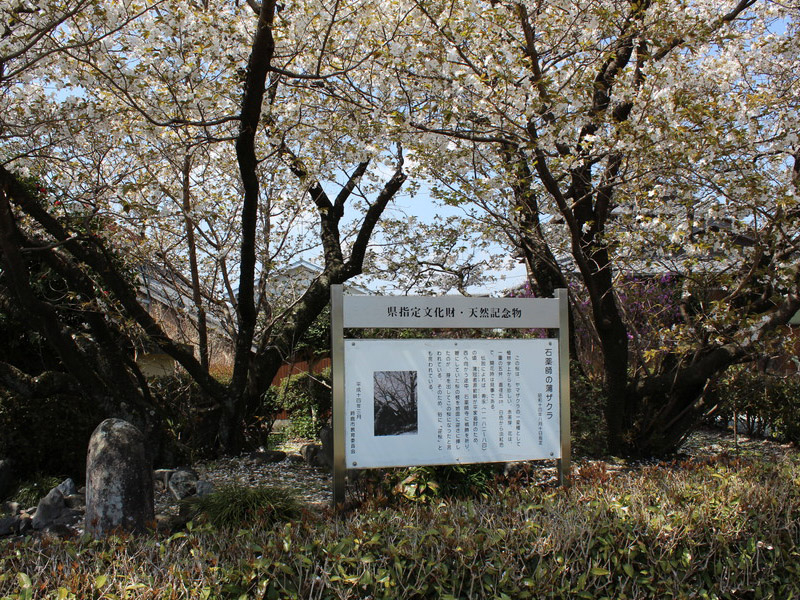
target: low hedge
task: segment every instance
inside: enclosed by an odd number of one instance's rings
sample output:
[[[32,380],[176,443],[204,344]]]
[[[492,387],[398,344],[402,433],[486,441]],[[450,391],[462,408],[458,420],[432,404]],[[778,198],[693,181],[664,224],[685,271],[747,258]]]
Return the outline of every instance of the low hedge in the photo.
[[[800,460],[795,456],[778,460],[730,461],[649,467],[633,473],[610,472],[594,465],[578,466],[572,488],[498,488],[484,499],[448,500],[428,504],[397,502],[384,507],[375,502],[340,518],[308,514],[297,520],[258,528],[243,521],[237,529],[219,530],[207,525],[169,536],[113,537],[100,541],[29,540],[0,546],[0,598],[311,598],[315,599],[396,598],[414,599],[537,598],[791,598],[800,596]]]

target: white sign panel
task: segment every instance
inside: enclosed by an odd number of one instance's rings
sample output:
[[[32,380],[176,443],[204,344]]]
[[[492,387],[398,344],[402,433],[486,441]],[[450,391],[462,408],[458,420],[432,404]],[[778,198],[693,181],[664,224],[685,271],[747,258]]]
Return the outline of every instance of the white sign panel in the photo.
[[[344,296],[344,327],[361,328],[380,327],[409,328],[555,328],[560,327],[558,299],[502,298],[482,298],[458,296],[447,296],[434,298],[414,296]]]
[[[554,339],[520,340],[345,340],[345,454],[347,468],[359,468],[511,461],[560,458],[558,341]]]

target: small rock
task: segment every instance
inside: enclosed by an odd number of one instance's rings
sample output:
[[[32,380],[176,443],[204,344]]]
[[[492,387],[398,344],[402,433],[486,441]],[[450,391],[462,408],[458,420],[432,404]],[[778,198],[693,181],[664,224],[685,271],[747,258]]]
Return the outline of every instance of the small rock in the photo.
[[[213,483],[201,480],[196,482],[196,495],[199,497],[204,497],[213,493],[216,489]]]
[[[72,528],[65,524],[59,523],[54,523],[47,526],[42,532],[49,538],[60,538],[60,539],[73,537],[76,535],[76,531]]]
[[[285,460],[287,463],[292,464],[297,464],[302,463],[304,462],[304,458],[299,454],[288,454]]]
[[[68,508],[73,509],[78,509],[85,508],[85,495],[75,493],[64,497],[65,504]]]
[[[184,529],[187,523],[192,520],[190,515],[182,513],[175,515],[159,515],[157,518],[157,526],[160,531],[169,532]]]
[[[64,496],[59,488],[55,486],[46,496],[40,500],[33,518],[32,525],[35,530],[39,530],[43,529],[54,521],[66,507]]]
[[[322,447],[321,453],[324,461],[328,467],[332,467],[333,463],[333,435],[332,428],[328,426],[321,428],[320,435],[320,439]]]
[[[167,514],[157,514],[155,519],[156,523],[156,528],[159,532],[166,533],[181,529],[187,522],[177,515]]]
[[[300,449],[301,454],[308,465],[320,468],[331,468],[332,464],[332,458],[329,460],[322,447],[317,444],[306,444]]]
[[[15,516],[20,514],[21,508],[18,502],[4,502],[0,507],[0,513],[9,516]]]
[[[19,515],[19,519],[17,533],[22,535],[33,528],[32,523],[32,518],[27,513],[23,513]]]
[[[267,450],[254,453],[253,456],[256,464],[267,464],[280,462],[284,460],[287,455],[285,452],[276,450]]]
[[[17,533],[19,528],[19,523],[21,518],[18,514],[13,516],[7,517],[0,519],[0,537],[11,535]]]
[[[181,469],[174,472],[170,478],[168,486],[174,497],[178,500],[188,497],[196,493],[196,486],[199,478],[195,471]]]
[[[154,471],[154,482],[161,485],[161,489],[166,489],[169,482],[170,476],[176,471],[173,469],[158,469]]]
[[[78,492],[74,482],[71,478],[66,478],[62,483],[58,485],[56,489],[58,489],[62,494],[65,497],[78,494]]]
[[[156,529],[160,532],[165,532],[170,529],[169,524],[170,518],[171,520],[171,515],[159,513],[155,515]]]
[[[321,447],[316,444],[304,444],[300,449],[300,453],[303,458],[307,464],[312,465],[316,459],[317,456],[320,451]]]
[[[80,509],[72,509],[66,508],[52,523],[52,525],[74,525],[83,517],[84,511]]]
[[[179,471],[187,472],[194,476],[195,478],[199,480],[200,476],[199,472],[194,468],[190,466],[180,466],[175,469],[176,472]]]

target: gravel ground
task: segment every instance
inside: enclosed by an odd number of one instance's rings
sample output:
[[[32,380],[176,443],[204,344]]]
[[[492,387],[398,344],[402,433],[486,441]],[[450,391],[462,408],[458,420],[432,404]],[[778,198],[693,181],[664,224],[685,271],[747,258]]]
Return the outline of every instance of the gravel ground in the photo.
[[[256,455],[243,455],[238,457],[224,458],[198,464],[192,467],[199,475],[201,480],[209,481],[216,487],[232,484],[239,484],[249,486],[278,486],[290,488],[295,491],[303,502],[313,506],[330,506],[332,495],[331,485],[332,479],[330,472],[303,463],[299,455],[290,454],[285,460],[275,463],[264,462]],[[177,503],[172,495],[162,489],[156,493],[156,513],[173,514],[177,512]]]
[[[288,459],[275,463],[261,463],[257,455],[246,455],[197,464],[193,466],[203,480],[209,481],[217,486],[233,483],[252,485],[281,486],[290,488],[300,495],[301,500],[314,507],[330,506],[332,495],[332,478],[329,471],[305,465],[296,453],[297,447],[283,448],[289,451]],[[692,434],[682,447],[680,458],[702,460],[725,454],[746,456],[754,453],[771,455],[776,457],[796,450],[792,444],[779,444],[772,441],[742,436],[735,438],[733,434],[714,430],[701,430]],[[533,464],[530,482],[539,485],[554,485],[557,481],[557,472],[553,461],[542,461]],[[634,469],[642,463],[610,459],[579,459],[574,462],[576,467],[591,463],[604,463],[609,470],[623,470]],[[156,494],[156,512],[168,514],[177,512],[177,504],[171,495],[161,491]],[[654,464],[658,461],[645,461],[646,464]]]

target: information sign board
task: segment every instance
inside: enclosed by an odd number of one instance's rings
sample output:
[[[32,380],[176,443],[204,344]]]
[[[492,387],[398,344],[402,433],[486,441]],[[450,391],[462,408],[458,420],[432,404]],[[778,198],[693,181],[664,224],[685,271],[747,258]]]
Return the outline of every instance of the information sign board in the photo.
[[[444,297],[392,297],[344,295],[341,284],[331,286],[331,320],[333,400],[333,505],[344,502],[345,470],[361,468],[556,459],[561,483],[566,484],[570,467],[570,429],[567,289],[557,289],[555,299]],[[389,340],[344,339],[344,328],[545,329],[553,337],[542,339],[471,339]]]
[[[345,365],[346,462],[348,468],[359,468],[516,461],[536,459],[561,458],[558,377],[558,339],[535,339],[531,340],[345,340]]]

